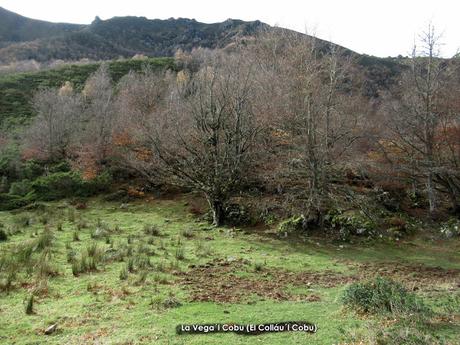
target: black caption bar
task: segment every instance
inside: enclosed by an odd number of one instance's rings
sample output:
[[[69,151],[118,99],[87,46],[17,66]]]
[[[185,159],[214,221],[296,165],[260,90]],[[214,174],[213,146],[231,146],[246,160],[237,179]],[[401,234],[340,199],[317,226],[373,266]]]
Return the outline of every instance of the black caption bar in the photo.
[[[303,321],[296,321],[294,322],[290,321],[288,322],[284,322],[261,324],[235,324],[231,323],[223,324],[181,324],[176,327],[176,334],[199,334],[222,333],[227,333],[231,332],[239,334],[254,335],[266,333],[287,332],[297,332],[316,333],[317,329],[317,325]]]

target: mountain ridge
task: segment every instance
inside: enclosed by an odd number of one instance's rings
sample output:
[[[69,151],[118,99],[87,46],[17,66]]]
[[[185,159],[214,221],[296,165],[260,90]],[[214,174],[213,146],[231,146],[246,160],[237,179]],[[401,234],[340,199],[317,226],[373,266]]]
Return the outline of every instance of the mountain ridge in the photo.
[[[270,26],[259,21],[247,22],[235,19],[229,19],[220,23],[202,23],[192,19],[183,18],[163,20],[129,16],[123,17],[116,17],[106,20],[102,20],[98,17],[89,25],[58,23],[53,23],[27,18],[4,9],[0,7],[0,62],[7,63],[24,60],[34,60],[43,62],[55,59],[70,60],[76,60],[84,58],[99,60],[113,59],[119,57],[131,57],[137,54],[141,54],[152,57],[165,56],[171,56],[179,49],[190,50],[196,47],[215,48],[222,48],[240,38],[255,33],[258,29]]]

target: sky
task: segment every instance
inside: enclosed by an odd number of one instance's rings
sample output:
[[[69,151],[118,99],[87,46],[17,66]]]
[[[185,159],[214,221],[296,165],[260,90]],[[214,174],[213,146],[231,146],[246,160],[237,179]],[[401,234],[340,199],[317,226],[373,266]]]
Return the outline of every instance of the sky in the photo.
[[[143,1],[135,0],[79,0],[75,1],[51,0],[0,0],[0,6],[27,17],[55,22],[65,22],[85,24],[92,22],[96,15],[104,20],[116,16],[142,16],[152,19],[165,19],[173,17],[193,18],[204,23],[220,22],[229,18],[247,20],[260,20],[271,25],[276,25],[302,32],[313,33],[319,37],[333,42],[358,52],[381,57],[403,55],[409,55],[416,38],[431,22],[442,36],[441,56],[450,57],[460,50],[460,1],[452,0],[318,0],[281,0],[277,1],[265,0],[228,0],[224,1],[196,0],[147,0]]]

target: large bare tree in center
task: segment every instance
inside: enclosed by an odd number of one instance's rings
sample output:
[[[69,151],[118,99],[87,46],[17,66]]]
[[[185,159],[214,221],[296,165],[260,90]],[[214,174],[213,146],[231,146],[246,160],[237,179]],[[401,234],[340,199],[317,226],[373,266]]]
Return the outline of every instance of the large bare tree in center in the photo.
[[[150,113],[140,112],[136,150],[138,159],[147,163],[143,167],[154,171],[155,178],[167,177],[167,181],[202,192],[206,198],[212,212],[214,225],[221,225],[225,219],[225,205],[229,198],[236,190],[250,167],[254,145],[260,126],[254,114],[251,101],[253,88],[250,67],[237,58],[221,53],[214,53],[197,73],[191,73],[184,71],[170,77],[170,90],[162,107],[149,107],[154,110]]]

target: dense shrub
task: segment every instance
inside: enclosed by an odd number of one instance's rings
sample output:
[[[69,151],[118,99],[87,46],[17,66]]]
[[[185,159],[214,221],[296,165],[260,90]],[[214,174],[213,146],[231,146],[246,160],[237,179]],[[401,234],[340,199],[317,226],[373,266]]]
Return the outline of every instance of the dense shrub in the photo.
[[[249,225],[251,222],[251,218],[248,211],[247,210],[244,206],[237,204],[231,204],[225,207],[225,220],[228,225],[238,226],[243,225]]]
[[[3,193],[4,194],[0,194],[0,211],[9,210],[10,210],[22,207],[33,201],[34,198],[32,194],[28,194],[27,196],[23,197],[20,196],[7,194]]]
[[[39,162],[38,162],[34,160],[27,160],[24,164],[22,171],[22,177],[29,180],[33,180],[44,174],[45,170],[45,166]]]
[[[447,222],[440,224],[440,231],[443,236],[447,238],[450,238],[455,237],[460,235],[460,220],[454,218],[450,218]]]
[[[12,181],[19,178],[20,173],[21,169],[21,163],[19,149],[18,145],[14,144],[9,144],[5,147],[1,148],[0,153],[0,176],[3,176],[7,178],[7,180]]]
[[[12,183],[9,190],[9,194],[13,195],[22,196],[22,197],[33,191],[32,183],[28,180],[26,179],[21,181],[15,182]]]
[[[39,199],[44,200],[54,200],[70,196],[74,196],[81,193],[83,181],[78,173],[61,172],[59,173],[55,173],[45,176],[40,177],[33,182],[32,187],[36,192]]]
[[[372,220],[365,216],[362,212],[353,210],[347,211],[337,210],[333,210],[328,213],[325,217],[325,222],[331,227],[337,230],[341,238],[345,241],[351,235],[362,235],[367,236],[372,235],[374,231],[376,226]]]
[[[304,228],[305,218],[302,214],[301,216],[294,216],[287,219],[281,222],[280,223],[277,230],[279,235],[286,235],[300,231]]]
[[[62,161],[60,162],[50,166],[49,168],[49,172],[51,173],[66,172],[70,172],[71,170],[71,166],[68,161]]]
[[[108,173],[104,173],[89,181],[83,180],[77,172],[57,172],[36,179],[32,184],[33,189],[40,200],[55,200],[68,197],[74,197],[76,196],[85,197],[106,191],[110,187],[111,179],[110,175]]]
[[[375,280],[363,283],[354,283],[347,288],[342,299],[343,303],[348,306],[361,312],[375,314],[397,314],[420,313],[429,313],[430,309],[413,293],[406,290],[402,285],[397,282],[383,278],[377,277]]]

